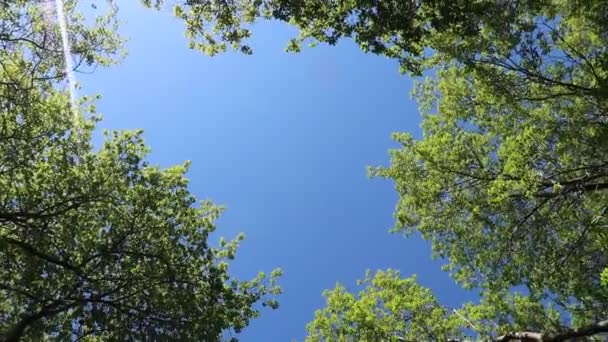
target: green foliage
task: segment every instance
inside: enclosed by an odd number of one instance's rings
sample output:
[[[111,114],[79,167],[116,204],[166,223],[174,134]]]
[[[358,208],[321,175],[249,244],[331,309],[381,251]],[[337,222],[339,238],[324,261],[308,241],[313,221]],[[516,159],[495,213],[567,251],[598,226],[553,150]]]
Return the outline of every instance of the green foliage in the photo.
[[[436,64],[436,77],[420,83],[415,92],[423,117],[423,139],[417,141],[407,134],[396,134],[394,138],[402,144],[402,148],[391,152],[391,167],[372,170],[374,174],[393,179],[400,196],[397,212],[397,231],[410,232],[416,230],[432,243],[436,255],[449,258],[448,268],[459,282],[468,287],[477,286],[497,292],[522,284],[533,294],[546,297],[580,317],[605,317],[608,313],[608,290],[600,285],[600,274],[607,266],[608,234],[606,234],[608,201],[608,116],[608,52],[606,44],[600,38],[608,32],[606,25],[588,12],[571,11],[555,2],[546,9],[546,17],[530,17],[523,14],[515,22],[528,22],[528,26],[517,26],[511,42],[498,37],[492,27],[484,28],[480,36],[462,42],[474,51],[485,51],[475,55],[455,54],[447,61]],[[436,35],[447,42],[450,34]]]
[[[373,275],[368,272],[364,280],[359,283],[365,287],[356,295],[348,292],[344,286],[339,284],[335,288],[324,293],[326,299],[327,307],[316,312],[314,320],[307,325],[308,335],[306,341],[314,342],[321,341],[331,342],[354,341],[368,342],[383,341],[445,340],[449,337],[455,337],[458,333],[458,329],[461,319],[439,305],[430,290],[416,283],[416,277],[401,279],[399,272],[388,270],[386,272],[380,271]]]
[[[466,326],[476,334],[477,338],[491,340],[503,334],[516,331],[556,332],[566,330],[570,327],[564,320],[559,310],[552,305],[545,304],[537,298],[519,293],[509,293],[505,292],[499,293],[485,294],[478,304],[466,303],[458,312],[463,319]]]
[[[212,0],[196,0],[171,3],[174,16],[184,21],[186,28],[185,34],[189,41],[189,47],[200,51],[211,56],[224,52],[230,47],[246,54],[251,54],[253,49],[243,41],[251,36],[251,31],[246,26],[253,23],[261,15],[260,8],[263,2],[259,0],[229,1]],[[163,0],[140,0],[144,6],[160,9],[165,5]]]
[[[28,0],[0,1],[0,22],[2,26],[0,30],[0,56],[3,64],[3,84],[23,82],[19,88],[27,89],[34,86],[34,82],[51,80],[60,81],[65,78],[65,69],[62,45],[53,2],[43,2]],[[75,69],[83,72],[92,70],[98,66],[109,66],[115,64],[124,56],[123,39],[117,35],[118,25],[116,7],[108,6],[105,10],[99,7],[95,14],[87,16],[80,10],[76,1],[67,0],[65,12],[69,19],[69,36]],[[42,86],[42,82],[35,85]]]
[[[239,281],[230,277],[225,259],[233,259],[240,237],[215,248],[208,246],[207,240],[222,209],[207,201],[195,206],[195,198],[187,191],[186,164],[164,169],[148,165],[145,158],[148,151],[138,131],[116,132],[106,135],[106,141],[98,152],[89,143],[96,118],[81,123],[80,129],[74,128],[66,97],[61,93],[29,91],[29,102],[4,109],[0,114],[0,152],[1,160],[0,187],[4,189],[0,197],[0,304],[1,312],[0,329],[10,338],[20,336],[32,340],[47,338],[63,340],[88,335],[114,340],[128,336],[136,339],[157,338],[219,340],[222,332],[228,329],[240,330],[260,314],[253,305],[268,298],[270,307],[277,307],[273,296],[280,292],[275,283],[278,271],[266,278],[263,274],[251,281]]]
[[[339,284],[332,290],[325,291],[326,306],[315,313],[315,317],[307,326],[308,335],[306,341],[314,342],[405,341],[515,341],[561,341],[570,340],[575,337],[585,337],[589,340],[594,340],[592,335],[608,329],[608,321],[590,325],[577,330],[570,327],[584,325],[582,321],[566,322],[563,311],[537,297],[516,292],[486,293],[478,304],[468,303],[457,309],[447,307],[440,304],[429,289],[418,284],[415,277],[401,278],[399,272],[390,269],[386,271],[378,271],[374,276],[368,271],[364,280],[358,283],[364,288],[356,294],[349,292],[344,286]]]
[[[250,54],[250,25],[260,18],[283,21],[299,29],[299,36],[289,41],[287,49],[298,52],[304,42],[334,44],[350,36],[363,50],[395,59],[403,70],[416,76],[429,69],[435,77],[420,81],[414,92],[423,116],[422,140],[400,132],[394,135],[402,147],[391,152],[391,166],[371,170],[374,175],[392,179],[399,194],[395,231],[407,234],[416,231],[431,242],[435,255],[448,260],[446,267],[461,285],[480,289],[482,301],[455,311],[440,306],[428,290],[390,270],[367,276],[358,295],[349,294],[342,285],[326,293],[328,304],[308,327],[310,341],[355,341],[441,339],[463,336],[465,329],[474,330],[479,338],[522,339],[511,331],[532,331],[535,339],[545,336],[537,332],[591,334],[596,328],[576,330],[608,316],[608,233],[608,125],[608,3],[590,0],[580,7],[568,0],[481,1],[253,0],[238,1],[190,0],[169,4],[162,0],[142,0],[143,5],[160,9],[172,4],[174,15],[184,21],[190,46],[212,56],[231,48]],[[87,334],[91,340],[134,338],[193,338],[216,341],[226,329],[240,330],[259,313],[253,305],[263,300],[274,309],[278,272],[243,282],[229,278],[227,260],[234,258],[241,237],[212,249],[206,241],[221,210],[207,201],[196,206],[184,176],[187,165],[161,170],[144,162],[147,151],[138,132],[112,133],[98,152],[89,143],[95,116],[77,126],[69,120],[66,96],[54,90],[65,75],[59,36],[44,1],[0,1],[0,116],[0,186],[0,257],[5,266],[0,272],[0,329],[6,333],[36,339],[64,339]],[[67,1],[71,39],[77,68],[111,65],[122,57],[122,39],[116,35],[116,9],[111,1],[107,12],[88,22],[75,1]],[[524,288],[525,295],[513,293],[513,287]]]
[[[146,6],[161,9],[172,5],[175,16],[184,21],[191,48],[197,49],[209,55],[225,52],[229,46],[250,55],[252,48],[246,43],[252,33],[250,27],[257,19],[270,19],[282,21],[299,29],[299,36],[289,41],[287,51],[300,51],[302,43],[310,42],[313,46],[320,42],[334,45],[343,37],[352,38],[364,51],[386,56],[399,61],[403,71],[418,73],[429,66],[428,62],[447,57],[469,58],[475,55],[508,51],[529,35],[532,19],[537,16],[555,17],[559,14],[582,14],[588,19],[605,28],[606,4],[600,1],[591,1],[585,6],[574,6],[572,2],[563,0],[545,1],[528,0],[515,2],[477,1],[436,1],[392,0],[380,1],[358,0],[246,0],[242,1],[196,0],[180,1],[176,3],[159,0],[140,0]]]
[[[289,41],[287,51],[299,52],[303,42],[309,41],[313,46],[320,42],[334,45],[343,37],[352,37],[364,51],[388,56],[399,60],[404,70],[419,72],[421,67],[420,58],[424,56],[424,48],[431,33],[440,30],[450,29],[467,36],[475,34],[476,18],[471,20],[471,12],[481,15],[493,9],[497,12],[490,1],[474,2],[400,1],[395,0],[379,1],[349,0],[313,0],[309,1],[291,0],[250,0],[240,1],[190,0],[172,4],[174,15],[184,21],[191,48],[199,50],[209,55],[214,55],[230,47],[248,54],[252,53],[252,48],[246,43],[251,34],[250,25],[260,18],[279,20],[299,28],[299,36]],[[170,4],[162,0],[141,0],[145,6],[160,9]]]
[[[228,331],[238,332],[260,314],[260,305],[277,308],[276,296],[282,291],[275,283],[281,272],[277,269],[268,276],[262,273],[247,282],[229,276],[229,260],[233,259],[242,235],[231,241],[222,240],[217,248],[210,246],[208,240],[222,209],[208,201],[198,202],[188,190],[187,163],[163,169],[149,164],[146,159],[148,151],[139,131],[106,132],[103,145],[94,149],[90,140],[99,117],[95,113],[94,99],[81,98],[81,120],[74,120],[66,93],[57,90],[65,76],[62,52],[54,17],[54,3],[18,1],[1,3],[0,22],[0,204],[0,339],[8,341],[73,340],[187,340],[220,341]],[[71,16],[70,35],[78,67],[108,65],[120,59],[122,39],[115,36],[115,11],[94,20],[76,13],[76,2],[68,2],[67,9]]]

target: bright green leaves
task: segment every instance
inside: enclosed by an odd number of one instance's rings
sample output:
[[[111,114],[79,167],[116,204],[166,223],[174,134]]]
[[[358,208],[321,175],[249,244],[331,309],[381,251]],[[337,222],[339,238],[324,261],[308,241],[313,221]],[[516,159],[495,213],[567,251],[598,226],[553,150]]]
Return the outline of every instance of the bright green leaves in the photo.
[[[479,304],[465,304],[462,309],[458,310],[458,314],[472,331],[476,333],[478,339],[483,339],[492,340],[501,335],[515,331],[542,331],[546,332],[559,331],[564,329],[564,321],[559,310],[556,310],[553,306],[544,304],[539,300],[530,296],[526,296],[516,292],[511,294],[503,292],[501,293],[486,293],[483,297]]]
[[[534,102],[521,101],[493,91],[487,81],[455,67],[438,70],[437,80],[422,87],[418,94],[425,114],[423,124],[424,138],[417,141],[404,133],[394,136],[402,145],[401,149],[391,152],[391,167],[372,170],[374,174],[393,179],[400,198],[396,214],[399,229],[409,232],[415,229],[433,243],[433,249],[439,256],[447,257],[455,278],[466,286],[477,285],[501,288],[525,284],[535,291],[549,290],[566,298],[573,295],[598,313],[605,313],[605,305],[596,305],[597,301],[605,303],[608,293],[599,286],[599,275],[606,266],[606,221],[605,210],[608,199],[604,190],[607,177],[605,128],[593,120],[583,120],[588,115],[589,105],[583,105],[584,99],[572,96]],[[529,87],[527,96],[533,96],[535,88]]]
[[[246,41],[251,32],[245,26],[260,17],[285,21],[299,30],[299,36],[289,41],[288,50],[298,52],[304,43],[336,43],[344,37],[352,38],[364,51],[386,56],[399,62],[403,70],[415,74],[431,69],[435,76],[421,83],[414,92],[423,116],[423,138],[417,141],[408,134],[395,134],[402,147],[391,152],[391,167],[372,169],[372,174],[392,179],[399,194],[396,231],[417,232],[432,243],[434,254],[447,259],[446,267],[464,287],[482,287],[487,302],[500,308],[509,322],[495,328],[525,329],[523,322],[530,320],[530,329],[551,329],[534,320],[543,315],[549,323],[557,320],[554,310],[539,304],[553,300],[574,322],[576,317],[607,316],[608,293],[605,286],[607,238],[608,130],[606,123],[608,108],[608,52],[604,39],[608,33],[605,4],[593,0],[585,9],[566,1],[369,1],[347,0],[317,1],[266,0],[238,2],[198,0],[180,3],[174,13],[185,22],[193,47],[212,55],[232,47],[251,53]],[[369,294],[351,295],[342,286],[328,293],[328,309],[318,314],[311,338],[340,341],[351,339],[390,339],[381,328],[368,322],[379,307],[388,309],[375,300],[378,288],[369,280]],[[520,285],[530,292],[530,298],[508,296],[508,290]],[[402,327],[394,326],[390,331],[403,331]],[[499,301],[512,303],[498,306]]]
[[[458,335],[458,326],[460,319],[439,305],[429,289],[423,287],[416,283],[415,277],[401,279],[399,272],[389,270],[379,271],[373,276],[369,271],[364,279],[358,284],[364,287],[357,295],[348,292],[344,286],[338,284],[335,289],[326,291],[324,295],[326,299],[327,307],[315,313],[315,319],[307,325],[308,334],[307,341],[392,341],[415,340],[444,340],[449,337],[454,337]]]
[[[251,281],[240,281],[229,277],[227,265],[222,259],[233,259],[242,236],[215,249],[208,246],[207,239],[222,209],[207,201],[195,206],[195,198],[187,189],[187,164],[164,169],[147,165],[146,156],[148,151],[138,131],[107,133],[105,143],[98,152],[93,152],[88,140],[93,128],[92,122],[85,122],[82,134],[74,134],[64,95],[37,96],[34,107],[25,106],[18,113],[11,110],[1,112],[2,168],[0,182],[5,190],[0,199],[0,257],[6,266],[0,271],[3,314],[0,329],[5,334],[36,339],[55,332],[62,340],[102,331],[101,339],[136,338],[199,338],[205,340],[218,340],[226,329],[242,330],[259,312],[255,304],[262,303],[276,309],[276,296],[281,292],[276,282],[281,272],[273,272],[269,278],[262,274]],[[14,329],[29,316],[37,316],[21,330]],[[56,303],[49,309],[48,301]]]
[[[0,61],[0,212],[0,318],[0,340],[70,340],[82,338],[89,341],[135,339],[220,341],[227,330],[240,331],[259,315],[261,306],[278,307],[276,299],[281,290],[277,283],[281,271],[243,281],[230,276],[228,266],[244,236],[215,248],[209,247],[208,238],[222,209],[209,201],[198,203],[188,189],[187,163],[164,169],[149,165],[146,159],[149,151],[139,131],[106,132],[103,145],[94,150],[90,140],[97,121],[94,102],[87,98],[81,98],[81,121],[75,124],[67,95],[55,89],[64,76],[61,49],[56,37],[53,8],[38,2],[17,1],[1,4]],[[70,15],[70,36],[75,57],[83,65],[109,65],[119,56],[122,40],[116,36],[115,10],[91,20],[76,13],[76,2],[68,2],[66,7]]]
[[[476,21],[469,19],[471,10],[477,15],[491,8],[487,3],[466,5],[425,1],[421,2],[409,1],[379,1],[375,2],[355,0],[309,1],[275,0],[253,0],[230,2],[215,0],[202,0],[182,1],[175,5],[159,0],[154,1],[142,0],[143,5],[160,9],[163,5],[172,6],[175,16],[183,20],[186,27],[186,35],[190,41],[190,47],[211,55],[223,52],[229,47],[250,54],[252,50],[247,41],[251,34],[248,25],[260,18],[283,21],[299,29],[299,36],[289,41],[287,51],[299,52],[302,44],[307,42],[314,46],[319,43],[336,44],[341,38],[348,37],[353,38],[363,51],[384,55],[399,61],[403,71],[420,72],[424,57],[424,49],[433,30],[452,30],[454,34],[467,36],[475,33]]]
[[[575,317],[602,317],[608,314],[608,292],[600,283],[600,275],[607,265],[606,217],[608,178],[608,131],[605,124],[607,98],[604,89],[608,75],[606,45],[592,38],[605,32],[605,23],[593,22],[598,19],[584,11],[574,11],[559,1],[523,12],[513,10],[511,37],[505,37],[488,17],[479,36],[459,39],[462,51],[468,50],[472,55],[438,49],[435,64],[436,77],[420,84],[415,92],[423,117],[423,138],[417,141],[405,134],[395,135],[402,148],[391,152],[391,167],[372,170],[373,174],[393,179],[400,198],[397,208],[397,229],[409,232],[416,230],[431,242],[436,255],[447,258],[448,268],[459,282],[468,287],[477,286],[497,292],[524,285],[534,296],[548,296]],[[437,32],[435,39],[446,44],[455,39],[450,32]],[[538,16],[540,11],[551,11],[561,14],[562,18]]]
[[[361,341],[434,340],[461,336],[463,329],[472,329],[480,337],[491,338],[514,330],[557,331],[590,323],[608,315],[607,205],[608,173],[608,62],[606,5],[597,0],[580,9],[567,1],[471,1],[249,0],[245,1],[191,0],[168,4],[161,0],[142,0],[143,5],[159,9],[171,4],[175,16],[184,21],[191,47],[212,56],[232,48],[249,54],[250,25],[260,18],[284,21],[300,30],[287,49],[298,52],[302,44],[335,43],[345,37],[352,38],[363,50],[397,60],[403,70],[416,75],[431,68],[435,76],[420,83],[414,93],[423,116],[423,139],[403,133],[394,134],[402,148],[391,151],[391,166],[372,170],[372,174],[392,179],[399,194],[396,231],[410,233],[416,231],[432,243],[434,254],[447,260],[446,268],[463,287],[480,287],[483,299],[456,312],[440,306],[429,290],[391,270],[367,276],[356,295],[339,286],[325,293],[328,308],[318,311],[308,327],[310,341]],[[146,339],[180,339],[219,340],[226,329],[241,330],[259,314],[257,304],[277,308],[279,269],[246,282],[231,278],[228,271],[243,235],[210,248],[207,240],[222,209],[208,201],[198,204],[187,188],[187,164],[164,169],[148,165],[141,132],[111,132],[99,151],[92,150],[90,139],[97,117],[81,121],[78,131],[72,123],[66,96],[53,89],[66,75],[52,8],[41,2],[18,0],[1,4],[0,61],[0,258],[0,330],[10,338],[69,340],[90,334],[87,340]],[[68,1],[70,41],[77,66],[111,65],[121,57],[123,39],[116,35],[117,12],[110,1],[106,13],[90,19],[79,13],[78,1]],[[514,287],[524,288],[528,295],[511,294]],[[83,109],[95,105],[82,100]]]
[[[260,8],[262,1],[254,0],[231,2],[212,0],[197,0],[173,5],[173,14],[178,18],[184,21],[186,27],[185,34],[189,41],[189,47],[200,51],[211,56],[224,52],[230,47],[246,54],[252,54],[252,49],[245,42],[250,36],[252,32],[245,26],[254,22],[260,15]],[[163,1],[142,1],[144,5],[150,7],[161,8]]]
[[[326,305],[323,309],[317,310],[313,320],[307,326],[308,335],[305,341],[316,342],[386,341],[451,340],[467,340],[494,341],[507,334],[518,332],[525,332],[536,335],[539,341],[560,334],[568,334],[573,332],[572,328],[585,327],[594,324],[597,319],[586,315],[586,312],[574,311],[572,316],[562,306],[556,305],[546,298],[522,294],[516,291],[484,292],[478,304],[467,303],[457,310],[443,306],[437,301],[430,289],[424,287],[416,282],[416,277],[402,278],[398,272],[391,270],[377,272],[374,276],[368,272],[365,279],[357,283],[363,288],[357,293],[351,292],[339,284],[332,290],[325,291]]]

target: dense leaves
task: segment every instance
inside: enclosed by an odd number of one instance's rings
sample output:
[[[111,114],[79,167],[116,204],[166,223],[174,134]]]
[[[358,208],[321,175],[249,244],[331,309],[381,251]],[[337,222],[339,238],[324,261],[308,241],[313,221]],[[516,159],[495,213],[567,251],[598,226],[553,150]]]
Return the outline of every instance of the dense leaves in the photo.
[[[541,303],[530,296],[519,293],[505,293],[486,296],[477,304],[466,304],[460,308],[450,308],[440,304],[429,289],[418,284],[415,276],[401,278],[400,273],[390,269],[386,271],[378,271],[373,275],[368,271],[364,280],[357,283],[362,289],[355,294],[339,283],[333,290],[325,291],[326,307],[316,312],[314,319],[307,326],[308,335],[306,341],[315,342],[438,341],[518,341],[568,341],[574,338],[593,339],[595,334],[608,331],[608,319],[572,330],[565,321],[561,311],[551,305]]]
[[[92,100],[82,98],[78,119],[74,119],[67,95],[57,89],[65,75],[60,42],[49,3],[19,1],[3,4],[0,16],[0,140],[0,310],[0,339],[8,341],[25,340],[190,340],[218,341],[246,327],[251,319],[259,316],[260,304],[277,308],[275,297],[280,291],[275,283],[279,270],[267,276],[262,273],[250,281],[241,281],[228,275],[228,261],[234,257],[242,235],[231,241],[221,240],[218,247],[210,247],[207,240],[222,209],[208,201],[198,202],[188,190],[187,163],[164,169],[147,164],[147,149],[139,131],[107,132],[102,146],[93,149],[91,138],[97,118]],[[106,65],[119,56],[120,40],[113,31],[114,14],[102,16],[91,24],[75,12],[75,3],[67,3],[71,15],[71,36],[78,69],[82,66]]]
[[[607,95],[608,65],[607,47],[603,38],[607,33],[605,22],[597,22],[597,15],[584,11],[570,11],[565,6],[555,13],[549,5],[544,16],[523,15],[519,21],[528,25],[516,26],[510,40],[501,40],[490,27],[462,44],[484,52],[474,54],[455,54],[449,61],[436,64],[436,77],[421,83],[415,93],[424,116],[422,140],[416,140],[406,133],[394,135],[404,148],[393,152],[390,168],[376,170],[377,174],[394,179],[401,198],[397,210],[398,230],[417,230],[432,242],[436,254],[449,259],[448,267],[459,281],[468,286],[478,285],[493,291],[519,285],[526,286],[535,296],[546,297],[578,315],[593,320],[608,316],[608,289],[600,285],[600,275],[608,264],[607,210],[608,206],[608,99]]]
[[[0,54],[3,73],[2,86],[12,86],[14,92],[18,89],[48,85],[50,80],[61,81],[66,78],[63,52],[54,2],[47,1],[17,0],[15,1],[0,1]],[[117,63],[124,54],[123,39],[116,34],[118,26],[116,7],[112,6],[99,7],[94,13],[86,16],[78,7],[76,2],[67,0],[65,12],[69,19],[68,36],[74,61],[74,71],[88,72],[99,66],[108,66]]]
[[[466,36],[476,34],[479,21],[489,17],[493,14],[504,12],[504,8],[491,1],[473,2],[416,1],[410,0],[404,1],[390,0],[383,1],[353,0],[249,0],[242,1],[196,0],[180,1],[176,3],[160,0],[141,0],[144,5],[159,8],[172,6],[176,16],[184,21],[191,48],[197,49],[209,55],[214,55],[230,47],[248,54],[253,52],[246,40],[251,36],[251,24],[261,18],[283,21],[298,28],[300,35],[289,42],[286,50],[299,52],[302,44],[308,42],[312,45],[319,43],[336,44],[342,37],[352,37],[364,51],[385,55],[399,60],[403,70],[419,72],[421,67],[419,59],[425,55],[424,48],[435,31],[449,29]]]
[[[417,142],[407,134],[397,134],[396,138],[404,147],[392,153],[391,168],[377,170],[378,174],[394,179],[401,197],[397,213],[397,230],[417,229],[433,243],[434,250],[442,257],[449,257],[450,267],[458,280],[468,285],[483,285],[495,288],[523,284],[540,294],[547,289],[564,299],[574,296],[589,309],[605,315],[608,301],[606,289],[599,285],[599,276],[607,262],[606,208],[608,199],[605,191],[608,126],[583,118],[589,109],[586,103],[569,99],[528,103],[511,101],[472,77],[464,77],[456,67],[439,71],[437,81],[422,85],[420,93],[424,110],[436,108],[436,114],[427,114],[423,125],[425,138]]]
[[[89,142],[93,122],[85,122],[81,131],[73,128],[65,96],[53,94],[45,99],[38,97],[35,104],[1,113],[2,166],[0,180],[3,191],[0,202],[0,259],[2,264],[0,282],[2,320],[0,326],[9,340],[24,334],[30,339],[53,338],[62,340],[89,335],[115,340],[127,336],[134,339],[195,337],[205,340],[217,340],[224,329],[240,330],[258,313],[252,306],[268,293],[277,291],[271,279],[268,284],[262,275],[251,282],[240,282],[229,278],[223,258],[233,258],[239,238],[215,250],[207,245],[207,238],[221,209],[206,201],[196,207],[194,197],[187,191],[186,165],[162,170],[145,163],[146,149],[138,132],[115,133],[109,136],[101,149],[94,153]]]
[[[329,342],[356,341],[365,342],[390,341],[445,340],[449,337],[454,337],[458,331],[459,318],[438,304],[431,291],[416,283],[415,277],[401,279],[398,271],[389,270],[385,272],[380,271],[373,275],[368,272],[365,279],[359,283],[365,288],[356,295],[351,293],[342,285],[338,284],[335,289],[325,292],[327,307],[315,313],[315,319],[306,326],[309,334],[306,340],[312,342],[325,341]]]

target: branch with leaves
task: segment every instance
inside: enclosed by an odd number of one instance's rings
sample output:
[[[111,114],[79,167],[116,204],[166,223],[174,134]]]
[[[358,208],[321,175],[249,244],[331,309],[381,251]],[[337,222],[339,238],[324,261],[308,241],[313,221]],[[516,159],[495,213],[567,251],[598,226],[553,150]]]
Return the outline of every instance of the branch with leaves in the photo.
[[[368,272],[364,280],[358,282],[358,292],[349,292],[345,286],[339,284],[333,289],[325,292],[326,306],[315,313],[315,318],[307,326],[308,334],[306,341],[310,342],[333,341],[359,341],[364,342],[387,341],[460,341],[477,340],[503,342],[509,341],[542,342],[553,342],[566,341],[578,338],[590,338],[602,333],[608,333],[608,320],[599,321],[573,328],[568,327],[562,323],[553,325],[559,312],[546,307],[542,302],[529,296],[515,295],[495,297],[491,301],[485,300],[478,304],[467,304],[460,309],[449,309],[441,305],[430,290],[418,284],[415,277],[403,278],[395,270],[379,271],[374,274]],[[526,323],[530,327],[536,327],[538,331],[527,331],[522,329]],[[470,337],[471,331],[476,335]]]

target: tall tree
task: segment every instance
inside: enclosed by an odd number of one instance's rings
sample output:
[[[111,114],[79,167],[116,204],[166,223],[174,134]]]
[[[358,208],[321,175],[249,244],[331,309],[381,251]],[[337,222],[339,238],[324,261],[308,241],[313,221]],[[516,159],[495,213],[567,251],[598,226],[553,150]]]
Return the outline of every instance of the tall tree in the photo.
[[[231,241],[221,240],[218,247],[209,246],[208,238],[222,209],[208,201],[198,203],[189,190],[185,175],[188,163],[163,170],[146,162],[147,149],[139,131],[107,132],[104,144],[94,150],[91,135],[99,118],[94,109],[94,99],[81,98],[79,119],[75,119],[66,93],[57,89],[66,74],[61,42],[55,21],[53,3],[20,0],[0,3],[0,192],[0,339],[4,341],[33,340],[193,340],[218,341],[246,327],[251,319],[259,316],[261,304],[277,308],[275,296],[281,291],[275,283],[279,270],[267,276],[262,273],[252,280],[244,281],[229,276],[228,261],[233,258],[242,235]],[[76,11],[76,2],[67,2],[66,9],[71,17],[70,36],[76,59],[75,69],[110,64],[120,56],[121,40],[114,32],[115,12],[99,16],[92,24]]]
[[[608,124],[608,46],[603,38],[608,34],[604,13],[590,12],[599,8],[568,8],[567,3],[551,2],[540,16],[523,12],[506,36],[495,29],[483,27],[478,36],[461,40],[446,33],[440,40],[459,42],[464,48],[445,61],[435,63],[436,77],[420,83],[415,93],[423,116],[423,139],[417,141],[407,134],[394,135],[404,147],[392,153],[391,167],[376,169],[376,174],[394,179],[400,197],[396,215],[398,220],[396,230],[408,232],[416,230],[432,242],[436,254],[449,259],[448,268],[464,286],[480,286],[487,290],[499,290],[518,285],[526,286],[534,295],[554,301],[583,320],[597,320],[608,316],[608,288],[601,286],[600,275],[608,264]]]

